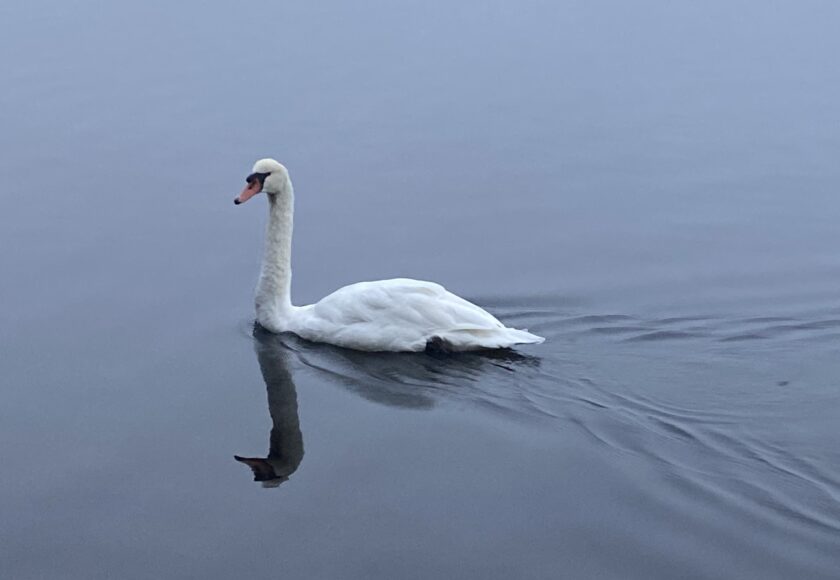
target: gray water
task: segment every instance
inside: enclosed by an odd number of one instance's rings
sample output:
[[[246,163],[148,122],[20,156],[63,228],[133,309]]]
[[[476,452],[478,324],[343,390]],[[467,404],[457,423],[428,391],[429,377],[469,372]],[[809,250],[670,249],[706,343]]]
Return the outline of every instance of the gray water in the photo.
[[[826,579],[840,576],[840,201],[840,126],[839,9],[836,2],[433,2],[4,3],[0,8],[0,332],[2,477],[0,483],[0,578],[373,578]],[[546,344],[493,355],[362,354],[253,331],[252,301],[266,215],[262,196],[237,209],[231,202],[256,158],[274,156],[289,167],[297,192],[293,295],[301,305],[354,281],[403,276],[433,280],[489,309],[506,323],[547,336]],[[233,455],[282,463],[276,487],[263,487]]]

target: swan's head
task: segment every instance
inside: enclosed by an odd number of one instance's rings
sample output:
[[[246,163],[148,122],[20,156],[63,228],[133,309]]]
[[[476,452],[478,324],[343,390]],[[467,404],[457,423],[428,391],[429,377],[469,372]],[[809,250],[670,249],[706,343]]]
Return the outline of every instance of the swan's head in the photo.
[[[268,194],[273,195],[282,194],[286,192],[289,181],[288,173],[285,167],[274,159],[267,158],[257,161],[254,165],[251,173],[246,179],[246,186],[238,197],[234,199],[234,203],[238,205],[246,201],[255,195],[263,191]]]

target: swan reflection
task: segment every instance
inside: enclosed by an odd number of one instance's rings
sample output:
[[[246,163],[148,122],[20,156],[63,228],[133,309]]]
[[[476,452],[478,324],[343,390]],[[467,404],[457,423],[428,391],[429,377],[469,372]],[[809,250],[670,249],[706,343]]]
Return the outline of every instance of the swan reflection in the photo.
[[[338,385],[369,401],[390,406],[419,410],[432,408],[438,401],[458,399],[476,404],[497,404],[520,394],[522,382],[531,374],[539,371],[540,359],[510,350],[492,350],[477,352],[451,354],[436,352],[406,353],[373,353],[357,351],[307,341],[290,334],[274,335],[260,329],[253,335],[265,345],[270,344],[277,350],[284,350],[298,362],[317,373],[318,378]]]
[[[249,466],[253,472],[254,480],[262,483],[263,487],[276,487],[285,481],[296,471],[302,460],[304,453],[303,441],[299,418],[296,388],[290,368],[289,361],[290,353],[274,336],[256,329],[254,333],[256,351],[262,375],[266,385],[269,411],[272,422],[272,426],[269,438],[269,451],[267,457],[248,457],[234,456],[236,460]]]
[[[252,469],[255,481],[262,482],[264,487],[276,487],[288,479],[300,465],[304,451],[292,365],[295,361],[316,372],[319,378],[338,385],[365,399],[379,404],[417,410],[430,409],[441,400],[454,400],[504,411],[521,411],[523,402],[522,382],[527,381],[530,373],[539,372],[540,360],[511,350],[498,350],[479,353],[366,353],[306,341],[289,334],[273,334],[256,325],[253,331],[254,342],[261,371],[267,390],[269,410],[272,421],[268,457],[234,457]]]

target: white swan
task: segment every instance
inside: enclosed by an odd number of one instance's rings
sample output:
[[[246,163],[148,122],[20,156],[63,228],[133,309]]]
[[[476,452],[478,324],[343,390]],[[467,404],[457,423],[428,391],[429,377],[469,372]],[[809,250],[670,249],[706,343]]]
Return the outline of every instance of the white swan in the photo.
[[[272,158],[256,161],[244,191],[233,201],[239,205],[264,190],[269,200],[269,218],[262,266],[256,293],[256,314],[258,323],[271,332],[290,332],[308,340],[364,351],[421,351],[431,346],[454,351],[507,348],[517,344],[540,343],[545,339],[525,331],[509,328],[483,309],[449,292],[438,284],[410,279],[395,279],[353,284],[340,289],[314,304],[300,307],[292,306],[290,298],[291,269],[290,265],[293,221],[293,187],[286,168]]]

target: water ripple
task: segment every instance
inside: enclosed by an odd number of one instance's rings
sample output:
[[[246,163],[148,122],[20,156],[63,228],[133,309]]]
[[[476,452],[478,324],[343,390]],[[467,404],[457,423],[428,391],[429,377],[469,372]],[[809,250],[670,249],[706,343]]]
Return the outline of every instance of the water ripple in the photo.
[[[705,342],[711,345],[715,343],[736,345],[740,343],[784,341],[833,342],[839,336],[840,321],[833,310],[806,311],[796,315],[735,316],[703,314],[648,318],[626,313],[598,313],[570,312],[568,307],[553,309],[523,310],[497,304],[493,311],[508,324],[515,326],[526,326],[551,338],[571,337],[598,340],[610,339],[630,343]]]

